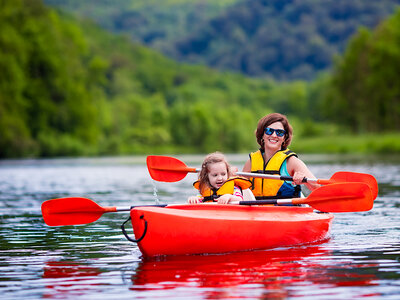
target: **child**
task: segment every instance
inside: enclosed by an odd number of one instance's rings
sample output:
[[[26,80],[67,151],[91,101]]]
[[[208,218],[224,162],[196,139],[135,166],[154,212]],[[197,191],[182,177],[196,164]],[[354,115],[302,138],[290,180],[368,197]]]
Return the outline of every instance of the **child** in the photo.
[[[194,187],[200,191],[201,196],[192,196],[188,198],[188,203],[193,204],[211,201],[212,202],[217,202],[220,204],[235,203],[239,203],[239,201],[243,200],[243,195],[242,190],[247,189],[251,186],[251,182],[247,179],[236,177],[231,177],[232,173],[231,169],[224,155],[218,152],[214,152],[206,156],[203,162],[199,176],[199,180],[194,183]]]

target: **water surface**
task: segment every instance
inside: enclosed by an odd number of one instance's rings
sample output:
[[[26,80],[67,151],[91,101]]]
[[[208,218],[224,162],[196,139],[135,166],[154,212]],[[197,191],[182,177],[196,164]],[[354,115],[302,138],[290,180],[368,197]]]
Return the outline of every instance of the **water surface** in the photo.
[[[102,206],[125,206],[156,203],[154,188],[161,203],[181,203],[195,192],[191,184],[197,177],[190,173],[184,180],[174,183],[153,182],[148,175],[144,157],[103,158],[93,159],[16,160],[0,161],[0,292],[3,299],[35,299],[44,298],[67,299],[151,299],[159,297],[167,299],[224,299],[228,298],[259,299],[286,299],[290,298],[309,299],[345,299],[365,297],[376,299],[399,299],[400,292],[400,159],[346,157],[348,159],[322,156],[305,156],[304,159],[318,178],[329,178],[335,171],[352,171],[372,174],[377,178],[380,190],[373,209],[368,212],[335,214],[331,240],[319,244],[230,254],[165,257],[150,260],[143,258],[136,245],[126,240],[120,230],[120,225],[128,217],[127,213],[107,213],[94,223],[76,226],[50,227],[44,224],[40,209],[42,202],[48,199],[79,196],[91,199]],[[177,156],[190,166],[198,167],[203,156]],[[241,168],[247,155],[229,156],[232,163]]]

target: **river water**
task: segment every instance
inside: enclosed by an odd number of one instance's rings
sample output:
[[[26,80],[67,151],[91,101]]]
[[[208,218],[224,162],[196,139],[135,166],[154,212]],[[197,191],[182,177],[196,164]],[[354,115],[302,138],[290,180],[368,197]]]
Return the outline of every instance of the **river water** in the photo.
[[[184,180],[174,183],[162,183],[151,180],[145,164],[145,157],[97,158],[93,159],[15,160],[0,160],[0,292],[2,299],[36,299],[43,298],[66,299],[225,299],[229,298],[252,299],[349,299],[365,297],[372,299],[400,299],[400,158],[372,158],[317,156],[304,156],[303,159],[318,178],[329,178],[337,171],[352,171],[372,174],[377,178],[380,190],[373,209],[368,212],[346,213],[335,214],[331,239],[323,243],[303,246],[217,255],[205,255],[165,257],[150,260],[143,258],[136,245],[126,240],[119,227],[128,216],[128,212],[107,213],[94,223],[76,226],[50,227],[44,224],[40,210],[42,202],[48,199],[79,196],[91,199],[102,206],[128,206],[140,204],[169,203],[183,203],[188,196],[195,193],[191,184],[196,178],[195,174],[189,174]],[[198,167],[203,156],[176,156],[189,166]],[[241,168],[247,155],[233,155],[228,157],[232,164]]]

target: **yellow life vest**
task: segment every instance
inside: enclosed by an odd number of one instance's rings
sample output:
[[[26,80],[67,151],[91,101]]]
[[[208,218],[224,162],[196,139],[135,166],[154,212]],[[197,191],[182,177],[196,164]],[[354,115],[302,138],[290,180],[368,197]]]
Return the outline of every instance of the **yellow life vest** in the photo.
[[[253,184],[251,188],[256,199],[277,198],[282,197],[280,198],[299,197],[301,190],[300,186],[295,186],[282,180],[257,178],[252,178],[251,180]],[[251,172],[257,173],[268,174],[281,175],[280,172],[281,167],[285,160],[292,156],[297,156],[296,154],[288,149],[279,151],[265,164],[264,158],[260,150],[257,151],[250,154],[251,166]]]
[[[204,197],[203,202],[212,201],[225,194],[233,194],[234,192],[234,187],[237,186],[241,188],[243,191],[243,189],[247,189],[251,187],[252,183],[251,181],[245,178],[237,177],[231,177],[218,189],[208,187],[199,192]],[[199,185],[200,183],[201,182],[197,181],[192,185],[197,189],[199,189]]]

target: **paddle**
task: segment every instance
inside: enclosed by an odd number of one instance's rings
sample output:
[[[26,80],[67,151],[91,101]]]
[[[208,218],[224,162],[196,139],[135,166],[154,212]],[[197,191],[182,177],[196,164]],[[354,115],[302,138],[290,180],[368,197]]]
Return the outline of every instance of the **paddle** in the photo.
[[[168,182],[175,182],[181,180],[186,177],[187,173],[195,173],[200,171],[199,169],[188,167],[181,161],[175,158],[166,156],[147,156],[147,164],[150,175],[154,180]],[[375,199],[378,194],[378,185],[376,180],[371,174],[341,171],[334,173],[330,179],[312,179],[304,178],[303,182],[310,182],[324,185],[336,183],[355,182],[359,182],[367,184],[371,190],[372,198]],[[258,173],[236,172],[236,175],[246,177],[253,177],[278,180],[293,181],[293,178],[289,176],[284,176],[264,174]]]
[[[242,201],[238,204],[245,205],[272,204],[282,205],[291,204],[307,204],[316,209],[323,212],[352,212],[367,211],[373,208],[373,200],[370,188],[364,183],[334,183],[329,185],[323,186],[312,191],[309,196],[304,198],[282,199],[254,200],[256,201]]]
[[[79,197],[70,197],[66,198],[61,198],[44,201],[41,207],[43,218],[46,224],[50,226],[55,226],[78,225],[90,223],[99,219],[104,213],[124,211],[128,211],[137,206],[125,207],[102,207],[90,199]],[[168,204],[161,204],[157,205],[139,205],[140,207],[147,206],[165,207]]]
[[[291,204],[308,204],[318,210],[326,212],[348,212],[367,211],[371,209],[373,205],[373,201],[370,190],[366,184],[362,183],[338,183],[321,187],[315,190],[307,198],[279,199],[275,199],[251,201],[241,201],[239,205],[251,205],[274,204],[280,205]],[[164,207],[168,206],[167,204],[151,205],[140,205],[128,207],[102,207],[90,199],[79,197],[71,197],[69,198],[61,198],[48,200],[42,203],[42,213],[45,223],[50,226],[80,225],[90,223],[96,221],[105,213],[111,212],[128,211],[136,207],[154,206],[155,207]]]

